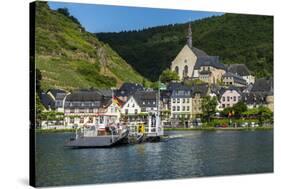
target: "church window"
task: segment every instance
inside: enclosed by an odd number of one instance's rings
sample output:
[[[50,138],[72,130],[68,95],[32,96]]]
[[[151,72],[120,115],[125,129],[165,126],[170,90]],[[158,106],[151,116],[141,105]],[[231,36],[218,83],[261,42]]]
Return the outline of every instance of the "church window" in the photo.
[[[187,59],[186,60],[185,58],[184,63],[187,63]]]
[[[179,73],[179,69],[177,65],[175,68],[175,72],[178,74]]]
[[[188,66],[186,64],[184,67],[184,75],[187,76],[188,72]]]

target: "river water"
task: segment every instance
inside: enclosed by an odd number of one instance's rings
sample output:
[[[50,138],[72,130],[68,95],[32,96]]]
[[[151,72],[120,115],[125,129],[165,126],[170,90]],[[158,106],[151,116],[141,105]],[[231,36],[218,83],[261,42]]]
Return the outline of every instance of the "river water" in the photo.
[[[75,135],[72,133],[51,133],[47,134],[41,133],[36,133],[36,186],[50,186],[104,183],[152,180],[196,177],[258,173],[264,173],[273,172],[273,131],[181,131],[179,132],[172,131],[164,133],[173,137],[163,142],[155,143],[148,143],[110,148],[71,149],[63,147],[64,141]],[[183,137],[176,137],[181,134]]]

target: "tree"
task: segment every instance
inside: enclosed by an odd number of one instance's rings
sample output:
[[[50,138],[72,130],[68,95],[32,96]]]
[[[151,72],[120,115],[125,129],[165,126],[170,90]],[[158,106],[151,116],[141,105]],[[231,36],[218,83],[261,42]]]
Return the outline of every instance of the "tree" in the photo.
[[[171,69],[168,69],[164,70],[160,76],[160,81],[164,83],[166,83],[172,81],[178,81],[179,79],[179,77],[177,73],[173,71],[169,70]]]
[[[36,88],[36,92],[39,93],[41,92],[41,85],[42,75],[39,69],[37,68],[36,67],[35,78],[36,82],[35,80]]]
[[[206,97],[204,97],[202,101],[202,106],[203,118],[208,120],[209,121],[210,121],[210,117],[214,114],[215,114],[216,111],[217,101],[216,97],[212,97],[208,96]]]
[[[40,128],[40,124],[43,119],[44,121],[44,114],[43,116],[44,112],[43,114],[44,107],[41,103],[40,99],[37,93],[35,95],[35,106],[36,118],[35,116],[36,122],[36,126],[39,126]]]
[[[261,107],[258,108],[258,119],[261,125],[266,121],[268,121],[272,122],[273,120],[273,114],[269,108],[261,106]]]
[[[240,101],[232,107],[234,114],[236,117],[240,117],[242,114],[242,113],[247,111],[247,106],[244,102]]]

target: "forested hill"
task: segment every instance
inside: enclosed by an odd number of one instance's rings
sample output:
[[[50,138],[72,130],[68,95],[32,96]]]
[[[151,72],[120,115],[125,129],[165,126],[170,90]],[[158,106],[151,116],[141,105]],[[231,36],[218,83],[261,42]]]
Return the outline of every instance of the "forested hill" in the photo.
[[[244,63],[252,70],[257,77],[272,75],[273,71],[273,17],[267,16],[244,15],[234,14],[223,14],[225,15],[202,19],[192,22],[193,42],[193,46],[203,50],[210,55],[219,55],[221,61],[226,64],[239,63]],[[144,76],[153,80],[157,80],[162,71],[170,66],[171,62],[186,42],[187,26],[187,24],[179,24],[155,27],[146,29],[139,31],[131,31],[116,33],[100,33],[96,34],[99,39],[104,42],[109,44],[114,50],[140,73]]]
[[[51,10],[46,2],[40,2],[36,1],[36,19],[35,28],[36,32],[35,37],[36,53],[35,62],[38,76],[41,72],[42,79],[40,83],[43,90],[50,88],[58,88],[70,90],[80,88],[106,88],[118,86],[125,82],[135,82],[139,83],[143,82],[143,77],[138,73],[123,59],[113,50],[107,45],[97,39],[95,35],[85,31],[77,19],[70,15],[67,9],[60,9],[57,11]]]

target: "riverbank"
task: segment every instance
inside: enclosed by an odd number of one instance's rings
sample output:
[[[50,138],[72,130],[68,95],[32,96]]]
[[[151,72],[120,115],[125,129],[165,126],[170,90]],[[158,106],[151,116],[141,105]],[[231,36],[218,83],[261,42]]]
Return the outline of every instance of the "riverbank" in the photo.
[[[269,127],[239,127],[235,128],[231,127],[222,128],[210,127],[192,128],[182,128],[184,127],[178,128],[164,128],[164,131],[219,131],[217,130],[222,131],[260,131],[269,130],[273,130],[273,126]]]
[[[58,133],[71,132],[75,132],[75,129],[36,129],[36,132],[41,133]]]
[[[186,128],[182,127],[176,128],[164,128],[164,131],[260,131],[269,130],[273,130],[273,126],[269,127],[268,126],[266,127],[241,127],[235,128],[231,127],[223,128],[207,127],[195,128]],[[75,129],[36,129],[36,132],[41,133],[58,133],[71,132],[75,132]]]

